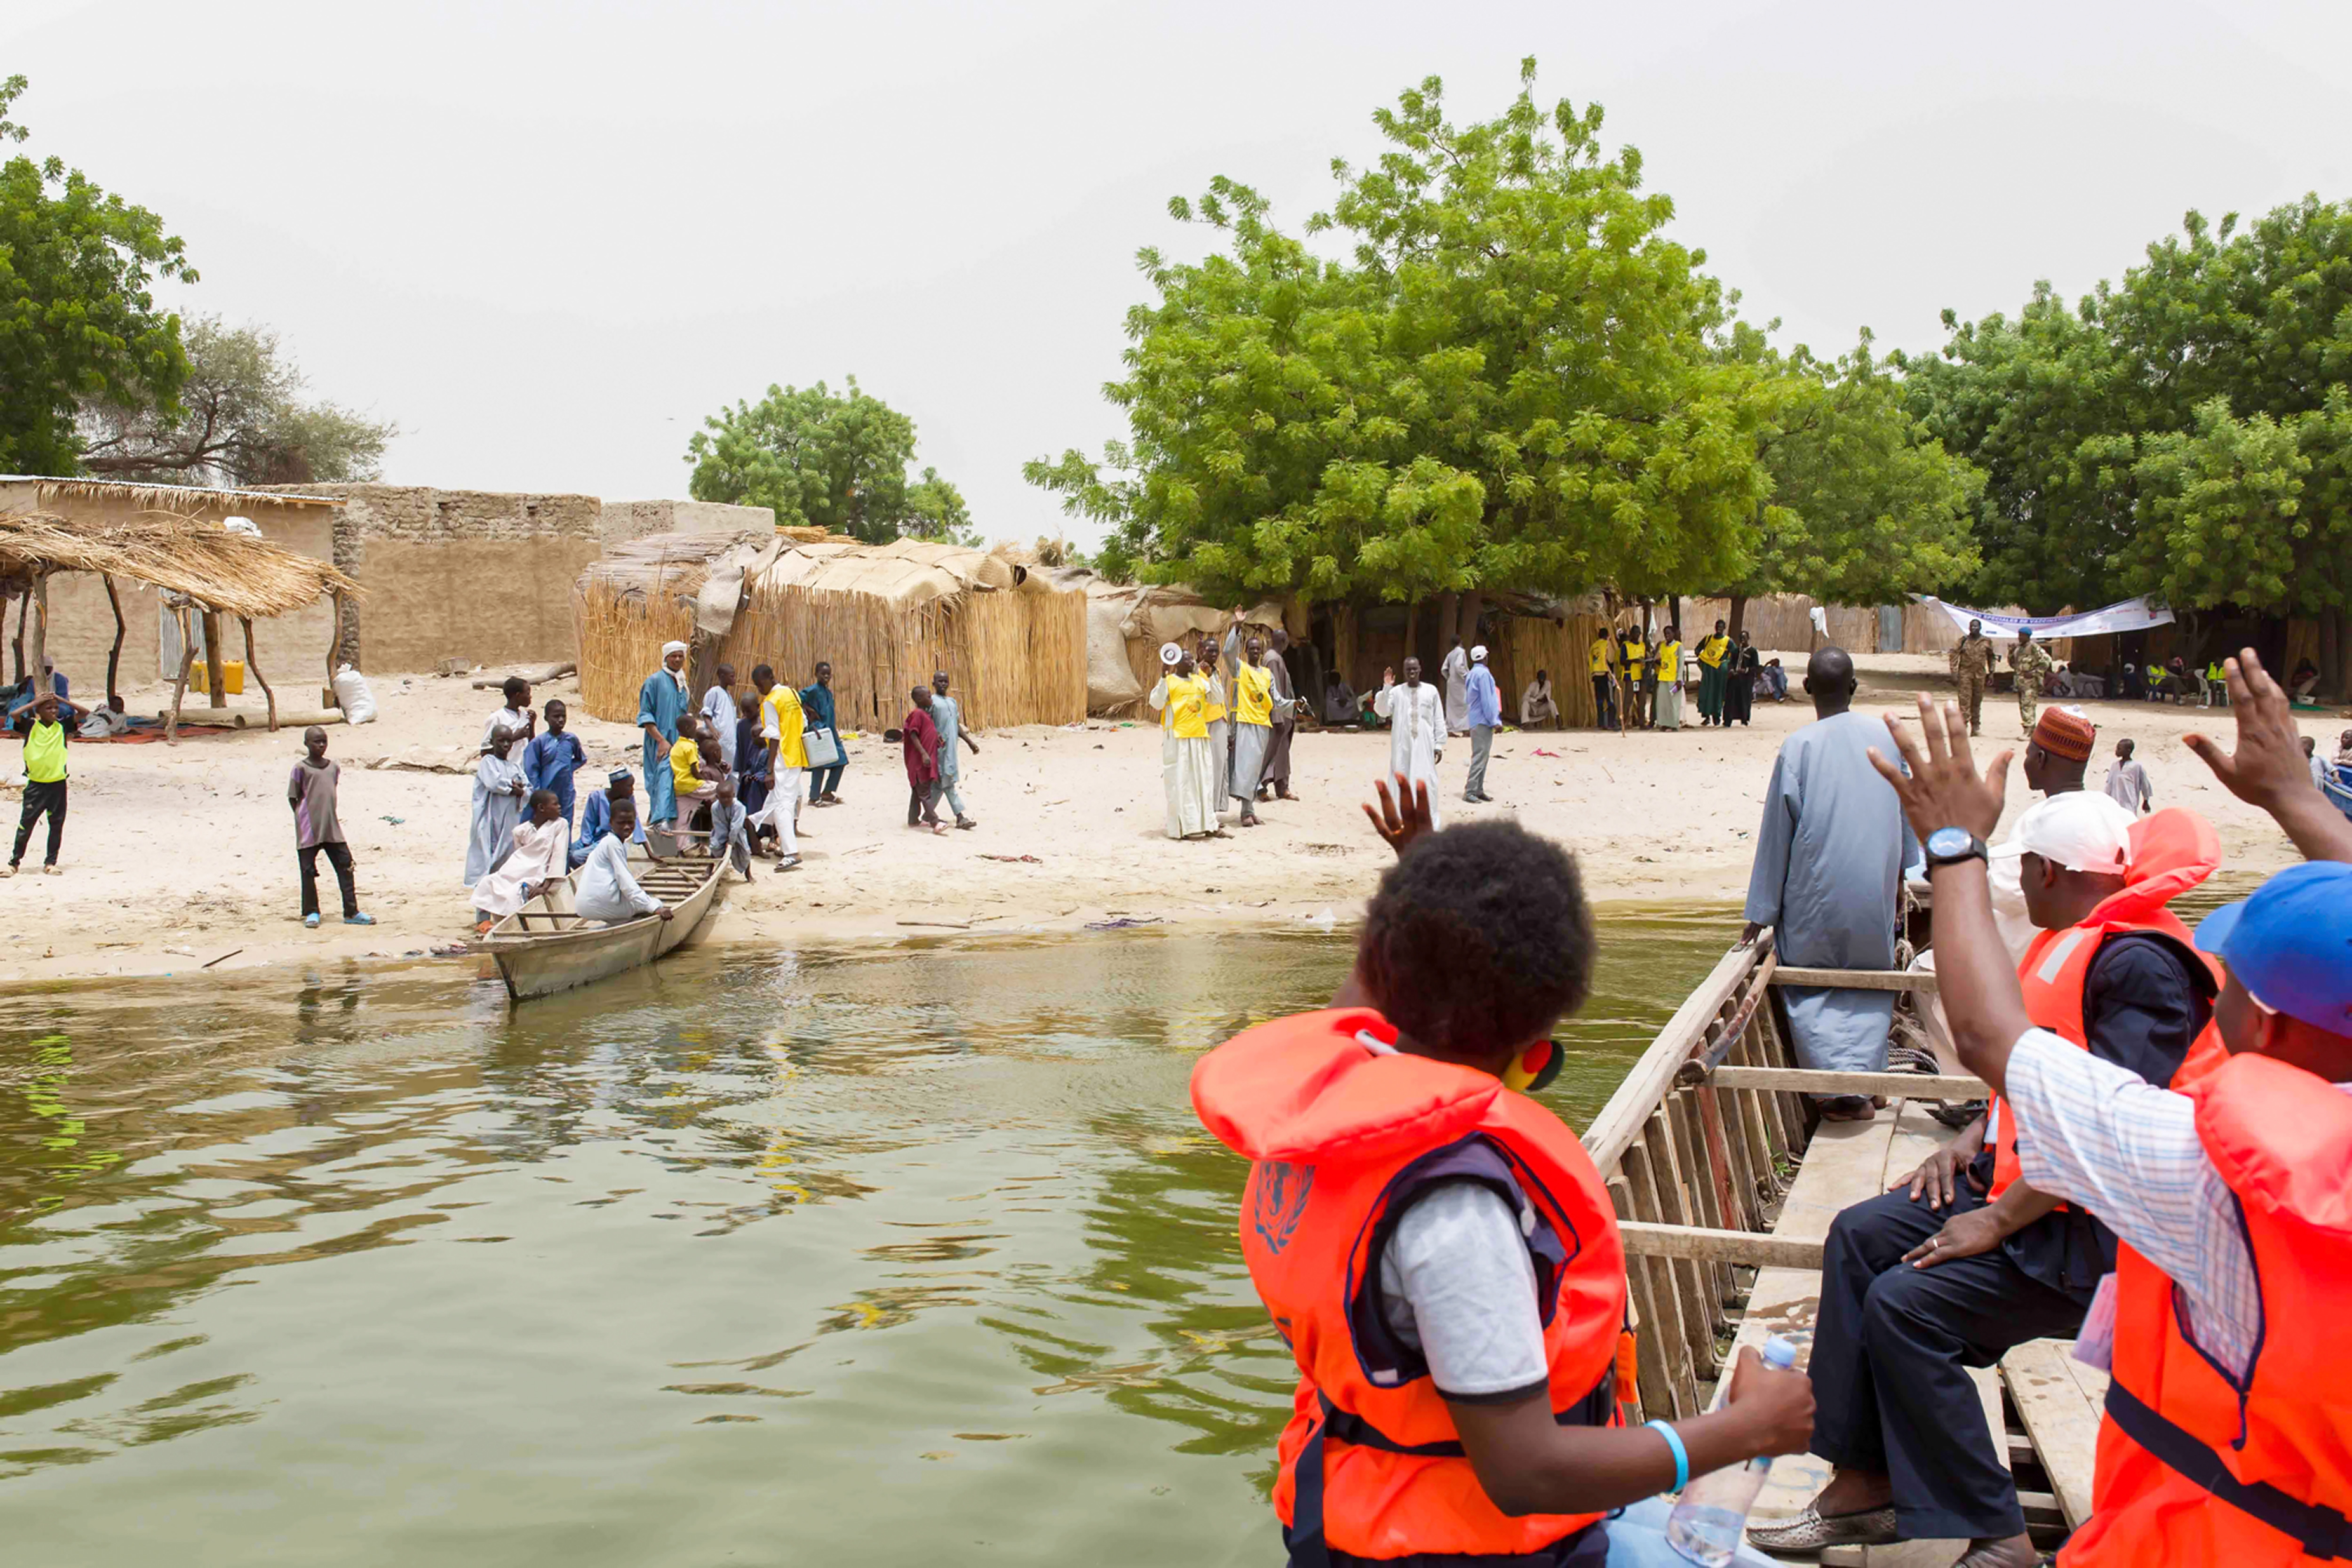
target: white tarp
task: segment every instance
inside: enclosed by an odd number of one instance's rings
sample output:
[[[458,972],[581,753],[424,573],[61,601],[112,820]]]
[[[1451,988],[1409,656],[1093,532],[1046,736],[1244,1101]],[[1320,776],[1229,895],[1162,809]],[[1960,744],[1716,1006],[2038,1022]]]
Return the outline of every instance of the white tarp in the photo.
[[[2124,601],[2084,613],[2038,617],[2011,615],[1950,604],[1932,596],[1913,595],[1918,602],[1947,614],[1958,631],[1965,632],[1970,620],[1981,620],[1984,634],[1995,640],[2015,641],[2020,629],[2031,629],[2037,638],[2047,640],[2132,632],[2174,622],[2174,612],[2147,597]]]

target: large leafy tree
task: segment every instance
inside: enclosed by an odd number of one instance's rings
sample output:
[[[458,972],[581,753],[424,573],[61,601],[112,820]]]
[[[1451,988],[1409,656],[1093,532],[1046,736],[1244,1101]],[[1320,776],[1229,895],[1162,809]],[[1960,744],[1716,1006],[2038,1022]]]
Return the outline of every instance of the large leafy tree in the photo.
[[[1903,385],[1874,355],[1867,331],[1853,351],[1835,361],[1820,361],[1801,346],[1785,359],[1764,347],[1761,335],[1743,326],[1738,334],[1738,350],[1771,373],[1759,379],[1756,394],[1764,405],[1758,451],[1773,484],[1769,501],[1761,507],[1750,571],[1732,586],[1736,619],[1739,599],[1776,591],[1805,592],[1823,602],[1866,604],[1899,601],[1907,592],[1963,583],[1980,565],[1969,523],[1984,477],[1967,461],[1951,456],[1905,406]]]
[[[157,277],[195,280],[180,239],[167,235],[156,214],[107,193],[55,156],[37,162],[21,153],[0,164],[0,472],[75,473],[80,447],[76,421],[84,403],[101,402],[127,409],[168,408],[188,372],[175,317],[157,307],[152,290]],[[0,142],[23,142],[28,133],[7,118],[27,80],[17,75],[0,83]]]
[[[1696,253],[1663,236],[1673,204],[1643,189],[1638,152],[1603,152],[1599,106],[1538,105],[1530,60],[1518,96],[1499,119],[1459,128],[1445,119],[1435,78],[1374,116],[1390,149],[1363,171],[1335,163],[1340,194],[1306,229],[1350,237],[1351,255],[1332,260],[1274,225],[1258,193],[1226,179],[1171,212],[1223,230],[1226,248],[1198,264],[1172,264],[1149,249],[1139,258],[1159,301],[1129,311],[1126,376],[1106,391],[1128,413],[1131,434],[1094,461],[1075,451],[1028,465],[1028,476],[1112,530],[1106,562],[1155,580],[1187,579],[1218,597],[1298,590],[1311,596],[1402,600],[1489,586],[1569,591],[1612,584],[1632,595],[1735,576],[1744,567],[1767,477],[1757,455],[1753,367],[1717,350],[1730,305]]]
[[[689,442],[690,493],[696,499],[772,507],[780,526],[824,527],[876,544],[905,536],[969,539],[971,522],[960,493],[930,467],[911,486],[907,472],[915,456],[916,428],[911,419],[862,391],[851,376],[845,392],[835,393],[823,381],[806,388],[772,386],[758,403],[741,402],[709,418]]]
[[[84,406],[80,465],[94,474],[184,483],[245,485],[361,481],[378,477],[384,447],[398,429],[329,402],[308,400],[305,380],[271,329],[256,326],[227,328],[215,316],[190,321],[184,340],[189,372],[173,403],[165,407],[123,406],[101,400]]]

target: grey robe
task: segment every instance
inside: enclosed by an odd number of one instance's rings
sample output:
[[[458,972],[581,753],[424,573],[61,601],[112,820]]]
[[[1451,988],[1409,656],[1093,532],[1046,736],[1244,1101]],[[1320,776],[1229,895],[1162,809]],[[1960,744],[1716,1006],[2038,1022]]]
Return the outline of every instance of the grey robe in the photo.
[[[1801,728],[1782,744],[1768,789],[1745,910],[1746,920],[1775,928],[1779,961],[1795,967],[1874,969],[1895,967],[1896,915],[1903,866],[1911,854],[1911,836],[1894,790],[1874,769],[1865,752],[1874,746],[1885,756],[1893,749],[1883,720],[1851,710]],[[1800,1065],[1817,1070],[1884,1071],[1895,992],[1795,987],[1783,988]]]

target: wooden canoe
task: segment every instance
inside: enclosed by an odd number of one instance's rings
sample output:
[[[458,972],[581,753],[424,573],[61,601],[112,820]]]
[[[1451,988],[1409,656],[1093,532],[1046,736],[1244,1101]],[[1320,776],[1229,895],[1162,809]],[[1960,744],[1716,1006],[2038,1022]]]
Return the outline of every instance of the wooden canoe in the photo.
[[[512,1001],[574,988],[653,962],[689,940],[711,907],[723,879],[724,861],[678,859],[632,862],[632,871],[644,890],[673,909],[673,918],[667,922],[653,915],[612,926],[585,919],[572,910],[573,877],[556,882],[516,914],[497,924],[481,944],[495,957]]]

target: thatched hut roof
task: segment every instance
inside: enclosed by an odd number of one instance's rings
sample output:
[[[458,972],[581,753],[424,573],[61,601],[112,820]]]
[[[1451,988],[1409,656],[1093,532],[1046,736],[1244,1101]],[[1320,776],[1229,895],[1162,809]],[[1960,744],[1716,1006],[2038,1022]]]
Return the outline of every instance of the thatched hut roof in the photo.
[[[71,520],[43,512],[0,515],[0,577],[25,578],[37,571],[89,571],[134,580],[184,595],[207,609],[246,619],[272,616],[301,609],[329,591],[357,597],[360,585],[332,565],[254,536],[230,531],[215,522],[163,512],[114,520]]]
[[[179,514],[184,510],[213,510],[248,502],[270,506],[339,507],[344,504],[341,497],[306,494],[294,490],[259,490],[152,483],[141,481],[49,476],[0,475],[0,486],[30,485],[38,502],[63,497],[89,497],[129,501],[145,509]]]

